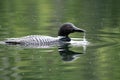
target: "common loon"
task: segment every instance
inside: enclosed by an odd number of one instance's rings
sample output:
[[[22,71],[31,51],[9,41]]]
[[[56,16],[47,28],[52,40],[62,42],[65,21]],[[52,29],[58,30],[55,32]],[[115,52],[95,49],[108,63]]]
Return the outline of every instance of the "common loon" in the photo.
[[[56,42],[63,41],[63,42],[67,42],[71,41],[71,40],[68,35],[71,33],[76,32],[85,32],[85,30],[75,27],[75,25],[71,23],[65,23],[63,24],[62,24],[58,32],[58,37],[43,36],[41,35],[32,35],[16,38],[9,38],[3,42],[7,43],[5,44],[18,45],[16,44],[25,45],[32,45],[30,44],[34,45],[38,45],[40,46],[44,45],[48,45],[52,44]]]

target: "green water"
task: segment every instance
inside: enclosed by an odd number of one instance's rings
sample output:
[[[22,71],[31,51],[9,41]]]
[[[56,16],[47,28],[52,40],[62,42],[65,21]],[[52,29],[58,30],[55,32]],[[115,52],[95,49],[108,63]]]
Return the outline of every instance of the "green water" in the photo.
[[[6,38],[15,37],[19,37],[29,35],[33,35],[37,34],[51,36],[57,36],[57,34],[59,27],[62,23],[68,22],[72,22],[73,23],[78,27],[86,30],[86,39],[91,43],[86,49],[84,54],[79,54],[78,58],[76,60],[72,61],[64,61],[57,47],[44,49],[45,48],[34,48],[26,49],[14,46],[0,45],[0,80],[120,80],[120,24],[120,1],[118,0],[1,0],[0,3],[0,40],[4,40]],[[68,49],[75,52],[83,53],[84,51],[83,47],[71,47]],[[83,34],[78,33],[74,33],[70,35],[70,36],[74,38],[80,38]],[[69,55],[69,50],[68,52]]]

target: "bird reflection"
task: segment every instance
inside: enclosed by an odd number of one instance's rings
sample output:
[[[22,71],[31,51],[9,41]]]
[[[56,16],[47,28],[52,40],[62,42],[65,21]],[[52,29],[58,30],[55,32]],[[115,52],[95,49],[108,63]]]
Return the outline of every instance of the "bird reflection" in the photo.
[[[70,44],[69,43],[65,43],[65,44],[59,46],[58,51],[60,55],[61,56],[63,61],[69,61],[67,62],[72,61],[73,61],[79,58],[80,54],[83,54],[84,52],[85,51],[81,52],[77,52],[70,50],[70,45],[69,47]]]

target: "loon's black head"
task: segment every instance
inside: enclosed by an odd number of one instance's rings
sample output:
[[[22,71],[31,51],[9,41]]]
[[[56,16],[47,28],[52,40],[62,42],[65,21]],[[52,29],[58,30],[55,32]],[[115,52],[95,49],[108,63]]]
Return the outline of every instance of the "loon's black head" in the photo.
[[[70,41],[70,38],[67,36],[71,33],[76,32],[85,32],[85,30],[75,27],[75,25],[71,23],[64,23],[60,28],[58,34],[58,36],[62,36],[64,38],[60,38],[65,41]]]

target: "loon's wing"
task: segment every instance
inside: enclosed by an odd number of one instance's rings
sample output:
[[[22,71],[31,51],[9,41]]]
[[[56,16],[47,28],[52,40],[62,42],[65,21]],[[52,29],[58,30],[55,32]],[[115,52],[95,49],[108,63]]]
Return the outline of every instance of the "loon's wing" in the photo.
[[[7,44],[16,45],[18,44],[23,45],[27,46],[26,45],[28,46],[31,45],[29,46],[33,45],[31,46],[35,45],[44,46],[53,44],[58,41],[58,38],[56,38],[48,36],[34,35],[29,35],[31,36],[27,36],[18,38],[7,38],[7,40],[5,40],[6,45]]]

